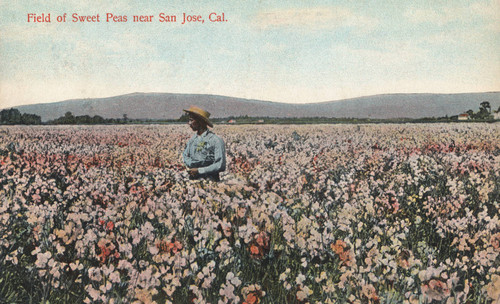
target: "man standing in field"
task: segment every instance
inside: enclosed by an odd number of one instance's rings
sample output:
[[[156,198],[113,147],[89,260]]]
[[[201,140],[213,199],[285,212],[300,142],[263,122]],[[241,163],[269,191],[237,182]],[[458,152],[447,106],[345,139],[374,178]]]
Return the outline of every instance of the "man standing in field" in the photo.
[[[191,179],[195,179],[204,178],[216,181],[220,181],[219,173],[226,169],[226,158],[224,141],[207,128],[214,126],[209,119],[210,113],[196,106],[191,106],[188,110],[182,110],[189,114],[189,119],[188,123],[192,130],[196,133],[188,142],[183,154],[183,159]]]

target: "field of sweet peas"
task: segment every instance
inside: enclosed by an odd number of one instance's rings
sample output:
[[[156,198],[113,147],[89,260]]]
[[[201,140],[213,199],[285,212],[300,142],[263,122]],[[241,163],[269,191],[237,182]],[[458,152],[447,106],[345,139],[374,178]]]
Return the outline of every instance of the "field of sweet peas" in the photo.
[[[409,303],[500,303],[500,222],[499,217],[500,169],[500,126],[496,124],[423,124],[381,125],[354,125],[216,126],[215,130],[226,142],[228,167],[220,183],[189,180],[182,166],[181,152],[192,131],[185,125],[103,126],[0,127],[0,302],[13,303]]]

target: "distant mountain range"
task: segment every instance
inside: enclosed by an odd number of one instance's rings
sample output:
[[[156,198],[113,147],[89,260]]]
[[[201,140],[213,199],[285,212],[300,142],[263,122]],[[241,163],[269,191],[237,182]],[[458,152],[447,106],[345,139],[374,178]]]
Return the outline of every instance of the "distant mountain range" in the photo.
[[[391,94],[377,95],[333,101],[303,104],[282,103],[214,95],[189,94],[151,93],[135,93],[107,98],[77,99],[51,103],[27,105],[15,107],[19,112],[39,115],[45,122],[62,116],[68,111],[77,116],[81,115],[100,116],[107,118],[121,118],[125,115],[131,119],[177,119],[183,114],[182,109],[186,109],[191,105],[196,105],[209,111],[214,118],[245,116],[256,117],[317,117],[340,118],[371,118],[375,119],[408,118],[439,117],[457,115],[471,109],[477,113],[481,102],[489,100],[492,110],[497,110],[500,105],[500,92],[486,92],[484,93],[437,94]]]

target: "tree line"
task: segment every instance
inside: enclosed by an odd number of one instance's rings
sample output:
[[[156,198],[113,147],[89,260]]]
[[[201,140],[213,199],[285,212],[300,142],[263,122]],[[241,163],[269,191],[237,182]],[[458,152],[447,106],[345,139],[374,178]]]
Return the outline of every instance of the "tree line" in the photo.
[[[57,125],[64,124],[68,125],[73,124],[116,124],[139,123],[180,123],[188,121],[189,117],[185,112],[180,118],[161,121],[153,120],[139,120],[129,119],[125,113],[122,118],[104,118],[98,115],[93,116],[85,115],[75,116],[70,112],[66,112],[65,115],[53,120],[43,123],[40,116],[33,114],[21,113],[16,109],[5,109],[0,112],[0,125],[38,125],[42,124]],[[223,118],[213,118],[214,122],[219,123],[225,123],[226,121],[235,120],[239,123],[274,123],[278,124],[283,123],[329,123],[336,122],[340,123],[344,122],[351,123],[388,122],[400,122],[401,119],[383,119],[328,118],[324,117],[306,118],[296,118],[250,117],[246,116]],[[494,118],[493,113],[500,113],[500,106],[496,111],[492,111],[491,106],[489,101],[484,101],[480,103],[479,111],[475,112],[471,109],[465,112],[471,120],[491,120]],[[448,117],[412,119],[403,119],[405,122],[448,121],[454,121],[458,119],[458,115]]]
[[[0,124],[11,125],[21,124],[24,125],[38,125],[43,123],[40,116],[33,114],[29,114],[25,113],[21,114],[19,110],[15,109],[7,109],[0,111]]]
[[[0,112],[0,125],[34,125],[47,124],[51,125],[68,124],[118,124],[127,122],[127,118],[125,114],[123,119],[110,119],[104,118],[98,115],[92,116],[87,115],[75,116],[70,112],[66,112],[65,115],[53,120],[50,120],[45,123],[42,123],[41,117],[35,114],[31,114],[23,113],[22,115],[18,109],[5,109]]]
[[[64,124],[118,124],[126,122],[126,115],[124,115],[124,119],[112,119],[104,118],[98,115],[93,116],[85,115],[75,116],[70,112],[66,112],[65,115],[53,120],[48,121],[47,124],[53,124],[57,125]]]

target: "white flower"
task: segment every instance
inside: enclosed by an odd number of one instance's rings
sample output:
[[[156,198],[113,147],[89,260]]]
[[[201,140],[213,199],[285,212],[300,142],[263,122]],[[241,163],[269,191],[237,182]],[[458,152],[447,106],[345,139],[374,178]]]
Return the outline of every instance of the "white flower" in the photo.
[[[313,294],[313,292],[309,287],[305,286],[304,285],[302,289],[297,291],[296,295],[298,300],[300,301],[304,301],[307,297]]]
[[[42,253],[38,253],[37,256],[37,260],[35,263],[35,265],[39,268],[44,268],[46,265],[48,261],[51,257],[52,256],[50,252],[46,251],[48,252]]]
[[[99,268],[91,267],[88,272],[89,278],[94,281],[100,281],[102,280],[102,276],[101,271]]]
[[[226,276],[226,280],[232,284],[236,287],[240,286],[242,282],[241,281],[238,277],[235,276],[232,272],[228,272],[228,274]]]
[[[299,285],[302,285],[306,278],[303,274],[299,274],[296,279],[296,283]]]

